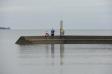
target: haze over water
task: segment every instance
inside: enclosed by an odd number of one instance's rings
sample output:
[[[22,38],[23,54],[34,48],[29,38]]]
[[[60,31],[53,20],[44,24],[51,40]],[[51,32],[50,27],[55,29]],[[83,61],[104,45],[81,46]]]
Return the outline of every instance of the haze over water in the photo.
[[[4,30],[0,30],[0,74],[112,74],[112,45],[110,44],[53,44],[43,44],[25,45],[16,45],[15,43],[20,36],[39,35],[45,35],[43,34],[47,31],[49,32],[49,30]],[[66,30],[65,33],[67,35],[111,35],[112,37],[112,31],[106,30]],[[56,30],[56,35],[60,34],[58,33],[60,32]]]

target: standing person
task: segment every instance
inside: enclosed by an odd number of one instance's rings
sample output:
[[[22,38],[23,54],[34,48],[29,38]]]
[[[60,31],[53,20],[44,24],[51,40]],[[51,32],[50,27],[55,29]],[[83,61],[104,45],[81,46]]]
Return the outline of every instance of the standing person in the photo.
[[[53,28],[51,31],[51,36],[55,36],[54,35],[55,30]]]

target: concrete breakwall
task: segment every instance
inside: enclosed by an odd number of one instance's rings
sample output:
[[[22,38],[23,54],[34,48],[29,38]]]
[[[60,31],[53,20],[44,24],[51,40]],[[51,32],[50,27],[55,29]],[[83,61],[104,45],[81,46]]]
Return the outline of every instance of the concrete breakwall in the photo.
[[[47,37],[43,36],[21,36],[16,42],[16,44],[112,44],[112,36],[56,36],[52,37],[52,36]]]

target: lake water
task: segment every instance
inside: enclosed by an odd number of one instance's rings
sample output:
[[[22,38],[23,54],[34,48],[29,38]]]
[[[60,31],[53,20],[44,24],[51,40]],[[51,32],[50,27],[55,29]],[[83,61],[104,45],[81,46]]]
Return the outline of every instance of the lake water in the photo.
[[[27,35],[44,35],[45,32],[50,30],[0,30],[0,74],[112,74],[112,45],[110,44],[53,44],[43,44],[25,45],[16,45],[15,43],[20,36]],[[112,31],[104,30],[67,30],[66,33],[68,35],[112,35]],[[56,31],[57,36],[59,32],[60,31]]]

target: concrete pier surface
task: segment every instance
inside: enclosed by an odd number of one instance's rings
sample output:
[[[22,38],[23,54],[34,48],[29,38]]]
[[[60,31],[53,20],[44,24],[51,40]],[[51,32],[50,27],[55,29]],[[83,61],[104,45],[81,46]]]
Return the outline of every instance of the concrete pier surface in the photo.
[[[112,44],[112,36],[72,36],[66,35],[64,36],[56,36],[52,37],[52,36],[47,37],[43,36],[21,36],[16,42],[16,44],[21,44],[19,45],[28,44]]]

